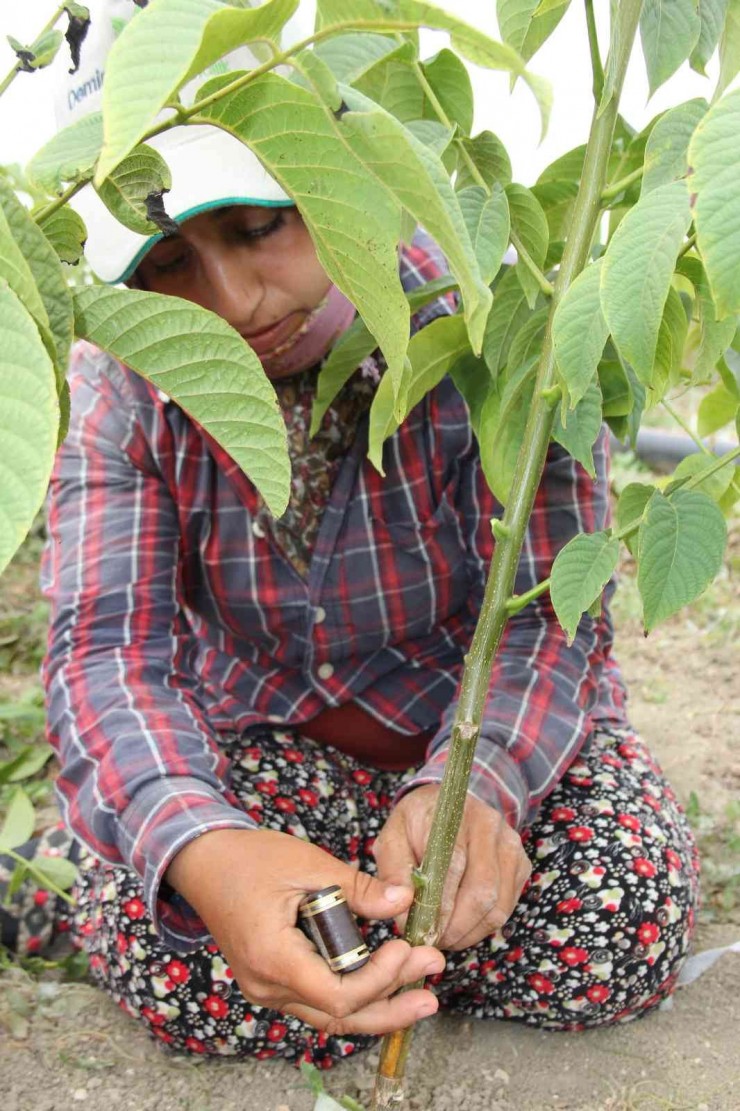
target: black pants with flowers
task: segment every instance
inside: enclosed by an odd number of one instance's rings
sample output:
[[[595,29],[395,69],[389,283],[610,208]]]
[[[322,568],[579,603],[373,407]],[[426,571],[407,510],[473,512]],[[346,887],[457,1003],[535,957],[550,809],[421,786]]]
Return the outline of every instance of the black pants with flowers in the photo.
[[[644,743],[630,731],[596,733],[588,753],[573,764],[523,837],[534,871],[509,922],[474,948],[449,954],[445,972],[431,981],[444,1009],[481,1018],[508,1019],[554,1030],[574,1030],[632,1020],[654,1009],[671,991],[690,944],[698,895],[698,864],[694,840],[682,810]],[[108,866],[83,857],[76,913],[69,924],[75,941],[89,953],[93,977],[127,1012],[143,1021],[154,1036],[175,1049],[204,1054],[307,1059],[325,1067],[374,1041],[368,1037],[326,1037],[294,1018],[253,1005],[243,997],[216,945],[208,945],[185,958],[162,944],[145,913],[138,878],[127,869]],[[263,726],[228,744],[233,766],[232,787],[246,809],[267,827],[303,837],[372,873],[372,846],[402,775],[365,768],[349,757],[288,731]],[[362,926],[371,949],[393,936],[389,922]]]

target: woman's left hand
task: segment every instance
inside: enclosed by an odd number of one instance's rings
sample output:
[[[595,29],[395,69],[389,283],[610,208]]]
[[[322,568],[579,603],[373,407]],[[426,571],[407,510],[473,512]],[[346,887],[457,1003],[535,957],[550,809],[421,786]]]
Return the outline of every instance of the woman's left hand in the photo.
[[[466,799],[464,814],[445,884],[442,901],[439,948],[458,950],[474,945],[503,925],[513,911],[521,891],[532,869],[518,833],[509,826],[499,812],[469,794]],[[412,870],[420,865],[425,851],[439,787],[431,784],[417,788],[402,798],[389,817],[375,843],[374,850],[379,878],[386,883],[410,886]],[[406,914],[396,920],[400,928],[405,928]]]

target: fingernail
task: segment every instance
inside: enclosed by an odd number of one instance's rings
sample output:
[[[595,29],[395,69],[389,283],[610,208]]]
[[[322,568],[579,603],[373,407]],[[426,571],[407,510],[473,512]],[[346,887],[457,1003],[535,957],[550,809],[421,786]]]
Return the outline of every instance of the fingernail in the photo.
[[[388,901],[393,902],[399,902],[406,897],[408,889],[402,886],[392,885],[385,888],[385,896]]]
[[[426,975],[434,975],[439,973],[443,971],[445,967],[444,963],[440,964],[439,960],[431,963],[425,968],[424,973]]]

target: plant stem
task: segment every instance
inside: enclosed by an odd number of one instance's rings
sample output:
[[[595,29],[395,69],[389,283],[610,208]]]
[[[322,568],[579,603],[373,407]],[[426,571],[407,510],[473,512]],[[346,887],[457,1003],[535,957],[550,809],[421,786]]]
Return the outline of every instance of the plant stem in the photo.
[[[606,187],[601,195],[601,199],[602,203],[608,203],[629,187],[633,183],[641,179],[644,173],[644,164],[621,179]]]
[[[555,412],[540,395],[554,384],[555,360],[552,338],[552,318],[559,302],[586,263],[598,222],[621,90],[642,7],[641,0],[622,0],[616,15],[621,24],[620,50],[615,67],[614,94],[600,116],[594,111],[579,191],[575,200],[570,231],[555,284],[534,391],[534,397],[517,460],[510,496],[502,522],[509,535],[500,532],[489,570],[482,607],[464,667],[452,741],[421,870],[427,877],[427,888],[416,896],[407,922],[406,937],[412,945],[437,942],[441,894],[461,822],[469,775],[489,685],[492,662],[508,618],[507,603],[511,596],[528,522],[543,470]],[[403,1078],[413,1027],[384,1037],[373,1103],[374,1111],[397,1107],[403,1102]]]
[[[586,21],[587,25],[593,78],[592,90],[595,103],[598,107],[602,97],[604,81],[604,74],[599,47],[593,4],[593,0],[585,0]]]
[[[66,892],[60,888],[45,876],[41,870],[35,867],[32,860],[28,860],[11,848],[8,848],[3,851],[18,864],[22,865],[33,877],[40,886],[50,891],[67,902],[70,906],[75,906],[75,900]]]
[[[702,452],[709,455],[713,454],[711,451],[683,419],[680,415],[666,399],[662,399],[661,404],[678,425],[686,432]]]
[[[87,184],[92,180],[88,177],[71,185],[60,195],[39,211],[34,214],[33,218],[37,223],[41,223],[61,207]]]
[[[43,35],[54,28],[56,23],[65,10],[65,6],[63,3],[50,18],[44,26],[35,37],[33,41],[36,42]],[[3,94],[18,74],[23,71],[20,65],[17,62],[0,83],[0,97]]]
[[[682,246],[679,251],[677,257],[680,258],[687,254],[696,244],[697,238],[695,233],[693,233]]]

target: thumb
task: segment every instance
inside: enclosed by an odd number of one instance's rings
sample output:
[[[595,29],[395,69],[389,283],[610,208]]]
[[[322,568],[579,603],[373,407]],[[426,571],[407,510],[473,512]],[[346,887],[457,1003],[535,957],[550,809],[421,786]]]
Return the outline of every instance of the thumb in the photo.
[[[347,865],[342,865],[342,872],[337,881],[341,885],[351,909],[363,918],[374,919],[388,919],[407,912],[413,898],[413,889],[410,883],[400,884],[379,879]]]

